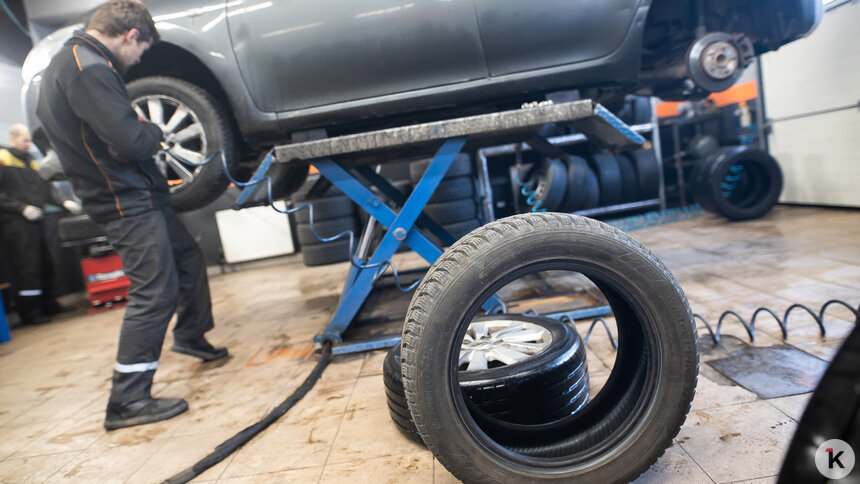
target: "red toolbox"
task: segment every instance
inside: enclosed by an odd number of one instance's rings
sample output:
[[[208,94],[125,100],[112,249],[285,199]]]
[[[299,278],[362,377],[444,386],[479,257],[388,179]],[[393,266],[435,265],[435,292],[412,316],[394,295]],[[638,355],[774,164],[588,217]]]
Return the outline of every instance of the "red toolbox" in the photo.
[[[116,254],[85,258],[80,261],[87,291],[89,296],[91,311],[125,304],[130,281],[124,274],[120,257]]]

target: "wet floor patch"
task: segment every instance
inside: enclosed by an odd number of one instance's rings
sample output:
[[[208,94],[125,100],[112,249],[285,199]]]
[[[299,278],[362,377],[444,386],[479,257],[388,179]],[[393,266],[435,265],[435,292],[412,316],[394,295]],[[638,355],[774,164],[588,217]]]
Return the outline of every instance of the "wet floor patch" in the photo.
[[[732,381],[765,399],[797,395],[813,391],[828,365],[825,361],[788,346],[750,347],[734,352],[726,357],[710,361],[707,364]]]

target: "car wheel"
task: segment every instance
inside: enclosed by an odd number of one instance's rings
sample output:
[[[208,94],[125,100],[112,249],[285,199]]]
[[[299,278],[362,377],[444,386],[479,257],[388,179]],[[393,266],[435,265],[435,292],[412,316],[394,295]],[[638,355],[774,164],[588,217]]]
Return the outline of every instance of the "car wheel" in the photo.
[[[530,424],[548,423],[572,414],[581,408],[588,399],[589,384],[584,345],[575,330],[555,319],[512,314],[480,316],[473,320],[461,347],[459,360],[460,386],[469,401],[481,414],[486,423],[512,432],[531,428]],[[393,420],[408,437],[423,443],[408,410],[401,374],[401,347],[399,343],[390,350],[383,364],[383,375],[390,414]],[[546,382],[560,382],[547,387]]]
[[[528,430],[533,425],[550,423],[573,414],[583,406],[588,398],[588,379],[585,351],[578,334],[566,324],[554,319],[513,314],[476,317],[468,328],[461,347],[458,363],[460,389],[469,402],[482,412],[479,417],[485,424],[508,431]]]
[[[436,261],[420,284],[407,312],[402,341],[402,373],[408,406],[419,433],[433,454],[455,477],[466,482],[534,483],[553,479],[588,482],[630,482],[652,465],[671,444],[691,406],[698,373],[698,354],[696,330],[686,298],[670,271],[646,248],[622,232],[589,218],[555,213],[534,213],[513,216],[489,224],[456,243]],[[589,278],[608,301],[618,330],[619,344],[613,368],[601,390],[581,409],[563,422],[552,422],[541,432],[526,434],[519,432],[503,433],[481,423],[461,392],[458,370],[461,345],[470,322],[485,301],[512,282],[543,271],[571,271]]]
[[[237,159],[235,137],[226,116],[216,101],[203,89],[186,81],[169,77],[158,76],[139,79],[128,84],[128,92],[132,106],[139,116],[160,126],[167,141],[175,143],[174,151],[191,162],[200,163],[220,149],[224,152],[228,171],[233,172]],[[183,164],[160,152],[156,157],[156,163],[171,185],[170,206],[178,212],[188,211],[203,207],[216,199],[226,190],[230,182],[222,162],[217,158],[207,165],[194,167]]]

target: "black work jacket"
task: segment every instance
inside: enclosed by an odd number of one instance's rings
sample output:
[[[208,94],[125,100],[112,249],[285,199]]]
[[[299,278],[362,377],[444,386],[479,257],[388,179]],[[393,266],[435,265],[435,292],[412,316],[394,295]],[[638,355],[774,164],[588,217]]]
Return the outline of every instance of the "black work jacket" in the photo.
[[[51,143],[58,153],[61,165],[76,194],[82,201],[83,210],[96,222],[103,222],[164,207],[168,203],[169,188],[165,179],[154,163],[153,155],[159,150],[163,132],[157,125],[140,120],[130,105],[124,81],[116,69],[117,59],[101,42],[79,30],[53,59],[43,75],[36,112]]]
[[[50,184],[37,173],[38,166],[33,160],[31,154],[12,148],[0,147],[0,220],[10,217],[23,217],[23,211],[26,206],[30,205],[41,208],[50,203],[63,203],[52,190]]]

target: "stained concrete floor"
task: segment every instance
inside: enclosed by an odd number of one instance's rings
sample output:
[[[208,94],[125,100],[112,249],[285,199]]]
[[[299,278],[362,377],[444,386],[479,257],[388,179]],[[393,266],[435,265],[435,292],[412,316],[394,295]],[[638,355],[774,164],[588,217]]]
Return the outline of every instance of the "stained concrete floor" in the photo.
[[[338,299],[346,264],[308,269],[294,258],[271,265],[211,277],[216,325],[209,338],[230,348],[231,356],[226,362],[207,364],[167,351],[172,339],[168,334],[154,389],[155,395],[187,398],[191,411],[167,422],[107,433],[101,427],[122,310],[68,315],[43,326],[14,329],[12,342],[0,345],[0,483],[93,482],[155,483],[194,463],[222,441],[261,417],[296,388],[315,364],[310,338],[324,328]],[[712,215],[631,233],[661,257],[682,284],[694,311],[713,321],[727,308],[748,316],[762,304],[782,312],[795,301],[817,307],[833,297],[860,304],[860,211],[780,206],[762,220],[733,224]],[[456,481],[425,449],[403,437],[388,418],[381,374],[384,351],[337,359],[305,399],[252,442],[197,478],[195,482],[243,483],[248,482],[448,483]],[[703,362],[723,355],[746,340],[741,325],[727,321],[723,329],[725,347],[712,349],[702,328],[703,363],[696,396],[685,425],[663,457],[639,479],[639,483],[676,483],[773,482],[809,394],[764,400],[718,374]],[[790,320],[787,344],[828,361],[854,323],[849,311],[834,307],[825,318],[829,336],[821,338],[812,319],[797,312]],[[613,356],[605,334],[596,330],[587,347],[593,385],[606,378]],[[757,325],[756,347],[782,344],[778,325],[763,318]],[[406,253],[397,259],[407,265],[416,261]]]

